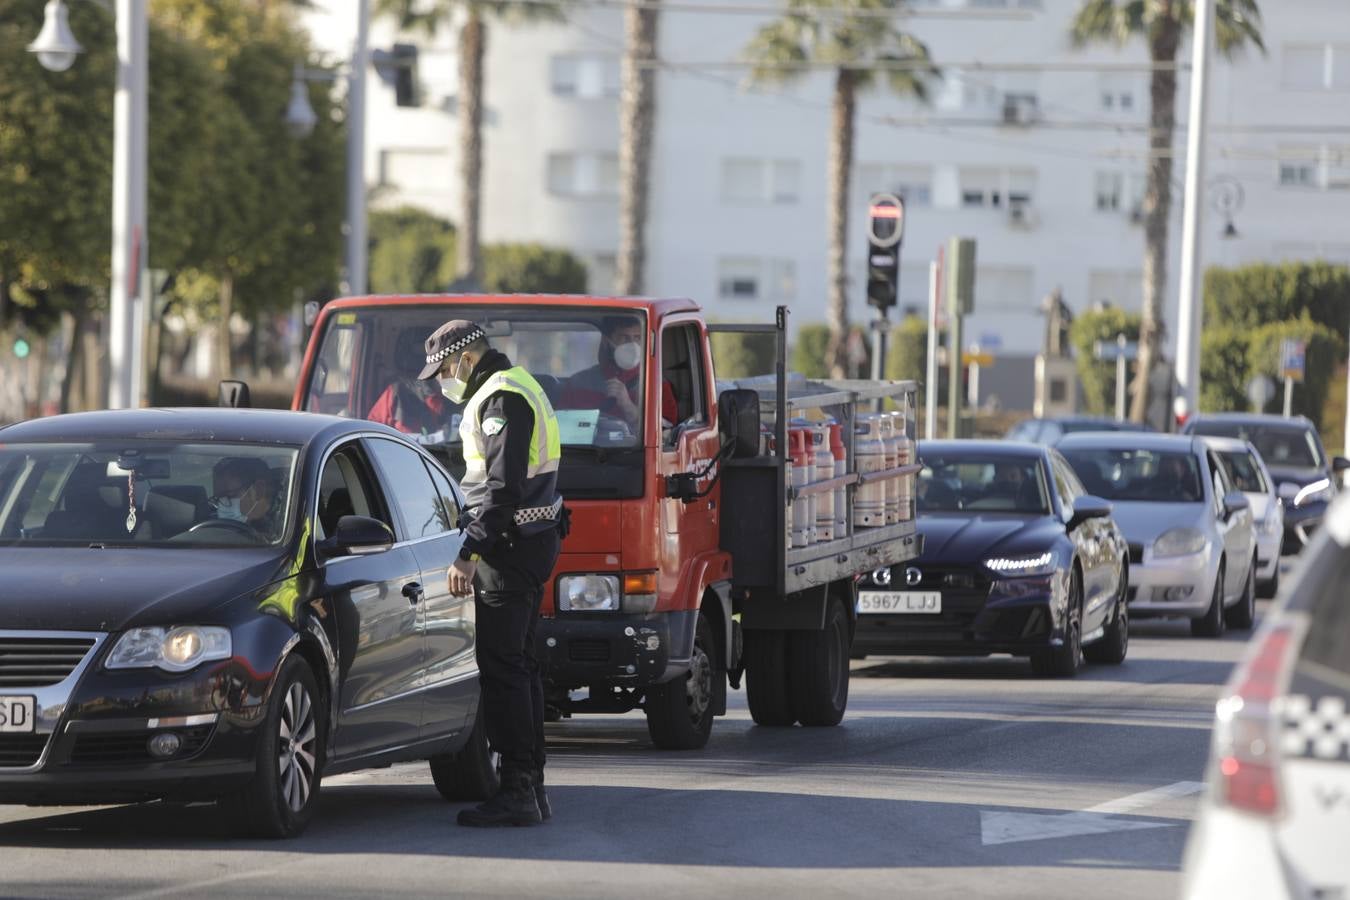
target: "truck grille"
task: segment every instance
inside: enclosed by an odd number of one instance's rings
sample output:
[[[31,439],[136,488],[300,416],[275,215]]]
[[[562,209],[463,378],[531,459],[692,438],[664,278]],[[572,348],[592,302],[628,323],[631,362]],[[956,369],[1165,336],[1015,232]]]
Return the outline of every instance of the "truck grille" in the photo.
[[[67,638],[34,636],[12,636],[0,636],[0,688],[17,687],[43,687],[60,683],[72,673],[96,643],[94,638]]]
[[[604,663],[610,660],[610,645],[607,640],[599,639],[573,639],[568,642],[568,657],[571,662],[592,663]]]
[[[0,768],[27,768],[36,764],[45,747],[49,736],[45,734],[0,734]]]
[[[148,740],[159,731],[141,731],[128,733],[90,734],[79,735],[70,754],[70,763],[74,765],[89,765],[123,763],[137,763],[157,761],[148,751]],[[203,725],[173,730],[182,740],[181,749],[172,759],[181,759],[194,755],[204,747],[212,732],[214,725]]]

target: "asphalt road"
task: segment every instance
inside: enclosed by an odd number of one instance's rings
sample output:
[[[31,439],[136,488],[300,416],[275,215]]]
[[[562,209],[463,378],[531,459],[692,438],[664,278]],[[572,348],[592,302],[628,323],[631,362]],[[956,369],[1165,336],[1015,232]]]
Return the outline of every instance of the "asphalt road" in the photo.
[[[539,828],[477,831],[454,825],[456,808],[439,800],[424,764],[338,777],[325,784],[318,819],[303,837],[290,843],[231,840],[208,807],[144,806],[85,810],[0,807],[0,897],[410,897],[414,896],[663,897],[1166,897],[1176,895],[1183,846],[1204,773],[1213,704],[1246,636],[1198,641],[1179,623],[1139,623],[1124,667],[1090,667],[1071,682],[1035,679],[1025,663],[1007,658],[965,661],[872,659],[854,662],[850,709],[843,726],[830,729],[770,729],[753,726],[740,693],[703,752],[665,753],[650,748],[641,716],[580,718],[550,726],[550,790],[556,818]]]

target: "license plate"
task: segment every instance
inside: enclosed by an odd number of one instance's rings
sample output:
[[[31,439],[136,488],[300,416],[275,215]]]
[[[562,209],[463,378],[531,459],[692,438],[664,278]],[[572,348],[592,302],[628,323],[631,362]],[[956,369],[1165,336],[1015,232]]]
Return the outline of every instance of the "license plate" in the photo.
[[[927,592],[905,591],[894,592],[882,591],[863,591],[859,593],[858,612],[862,614],[916,613],[927,614],[941,614],[941,592]]]
[[[35,729],[35,698],[31,696],[0,696],[0,733],[32,733]]]

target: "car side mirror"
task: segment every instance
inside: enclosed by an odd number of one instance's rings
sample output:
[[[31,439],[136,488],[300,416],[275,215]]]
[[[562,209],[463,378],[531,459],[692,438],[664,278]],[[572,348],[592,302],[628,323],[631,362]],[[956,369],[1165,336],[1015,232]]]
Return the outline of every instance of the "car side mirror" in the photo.
[[[718,414],[719,430],[723,446],[730,445],[729,456],[733,458],[755,457],[759,452],[760,430],[759,395],[756,391],[748,389],[732,389],[723,392],[718,399]]]
[[[325,559],[347,556],[376,554],[389,549],[394,544],[394,535],[387,525],[373,518],[355,515],[347,515],[340,518],[332,536],[318,543],[318,550],[321,557]]]
[[[1341,473],[1350,469],[1350,460],[1342,456],[1334,456],[1332,459],[1332,468],[1335,473]]]
[[[1243,493],[1235,491],[1226,495],[1223,499],[1223,506],[1225,519],[1230,518],[1238,512],[1250,509],[1250,501]]]
[[[1110,517],[1112,510],[1112,504],[1108,501],[1099,497],[1089,495],[1085,495],[1075,499],[1067,529],[1072,530],[1087,521],[1093,519]]]
[[[251,408],[251,396],[249,387],[246,382],[234,380],[221,380],[218,385],[218,406],[228,408]]]

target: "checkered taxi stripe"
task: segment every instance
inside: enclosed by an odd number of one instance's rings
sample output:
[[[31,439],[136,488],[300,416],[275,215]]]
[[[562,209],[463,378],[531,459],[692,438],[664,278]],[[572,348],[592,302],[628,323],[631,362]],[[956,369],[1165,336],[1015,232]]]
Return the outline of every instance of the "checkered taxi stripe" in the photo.
[[[1345,696],[1324,696],[1315,700],[1306,695],[1293,694],[1284,698],[1280,705],[1281,719],[1283,731],[1282,748],[1285,754],[1322,760],[1350,761],[1350,719]]]

